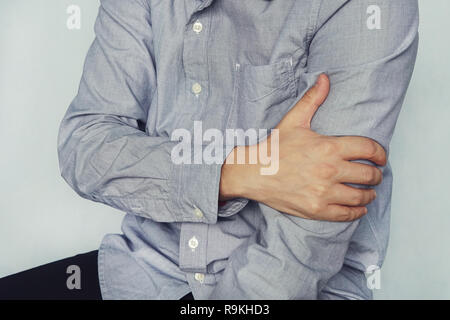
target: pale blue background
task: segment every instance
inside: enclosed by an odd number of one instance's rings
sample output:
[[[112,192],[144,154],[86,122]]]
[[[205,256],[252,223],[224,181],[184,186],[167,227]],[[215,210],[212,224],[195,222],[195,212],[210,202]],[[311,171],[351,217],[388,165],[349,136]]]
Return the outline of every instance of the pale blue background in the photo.
[[[97,12],[98,0],[2,0],[0,6],[0,169],[0,277],[81,252],[97,249],[103,235],[110,232],[119,232],[122,213],[106,206],[87,201],[77,196],[60,177],[56,151],[56,137],[60,120],[76,92],[85,54],[93,38],[93,25]],[[450,299],[450,197],[448,185],[450,178],[449,162],[450,158],[450,43],[447,38],[450,27],[450,0],[422,0],[420,4],[421,14],[421,41],[419,55],[413,79],[391,146],[391,161],[394,171],[394,187],[390,249],[381,273],[381,289],[374,292],[377,299]],[[66,28],[66,9],[71,4],[80,5],[82,12],[82,29],[70,31]]]

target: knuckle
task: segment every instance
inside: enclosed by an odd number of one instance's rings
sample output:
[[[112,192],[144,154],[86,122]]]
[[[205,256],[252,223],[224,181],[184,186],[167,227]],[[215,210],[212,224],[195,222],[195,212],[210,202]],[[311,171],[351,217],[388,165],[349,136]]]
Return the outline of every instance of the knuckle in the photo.
[[[355,219],[355,215],[354,215],[352,210],[349,210],[348,214],[347,214],[345,222],[349,222],[354,220]]]
[[[383,180],[383,174],[381,170],[379,169],[377,169],[378,173],[378,184],[380,184]]]
[[[382,173],[380,169],[376,168],[374,168],[373,171],[373,176],[374,174],[373,180],[373,184],[376,185],[380,183],[381,183],[382,179]]]
[[[386,150],[384,148],[377,144],[379,152],[378,156],[383,165],[385,165],[387,163],[387,159]]]
[[[351,201],[350,199],[351,205],[356,206],[362,204],[362,203],[364,199],[364,191],[360,190],[355,190],[354,194],[352,196]]]
[[[365,168],[363,171],[363,177],[364,181],[370,184],[375,184],[377,180],[377,175],[376,168],[372,168],[368,167],[370,168]]]
[[[323,154],[326,155],[330,155],[336,152],[337,150],[336,144],[333,141],[329,140],[324,140],[320,145],[319,151]]]
[[[351,214],[350,220],[347,221],[353,221],[361,217],[363,213],[361,210],[361,208],[351,208],[351,211],[350,216]]]
[[[309,210],[312,215],[317,215],[321,213],[323,209],[323,206],[320,200],[314,199],[310,201],[309,206]]]
[[[346,222],[350,222],[356,220],[358,217],[358,209],[356,208],[350,208],[352,207],[348,208],[348,209],[343,217],[343,219],[342,221]]]
[[[347,222],[345,221],[350,221],[352,216],[351,214],[351,210],[350,208],[346,208],[339,216],[338,220],[340,221]]]
[[[323,185],[316,185],[312,187],[312,193],[316,196],[320,198],[324,197],[325,196],[327,192],[327,188]]]
[[[314,99],[314,94],[313,89],[309,89],[311,90],[308,90],[305,94],[302,99],[304,103],[305,102],[307,103],[310,104],[308,103],[313,103],[315,98]]]
[[[376,142],[372,140],[368,139],[367,139],[365,144],[364,145],[364,152],[368,158],[372,158],[376,156],[378,150]]]
[[[324,179],[329,179],[337,175],[338,171],[338,169],[334,166],[330,164],[323,163],[316,165],[315,170],[316,176],[317,176]]]

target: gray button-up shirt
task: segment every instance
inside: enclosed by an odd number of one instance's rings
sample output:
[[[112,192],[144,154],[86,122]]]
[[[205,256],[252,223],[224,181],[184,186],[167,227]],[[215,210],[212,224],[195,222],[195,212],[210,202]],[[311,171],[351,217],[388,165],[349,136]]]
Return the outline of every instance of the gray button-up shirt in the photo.
[[[61,124],[58,141],[59,160],[63,178],[80,196],[124,211],[123,234],[106,235],[99,251],[99,275],[103,299],[177,299],[191,291],[196,299],[232,299],[371,298],[371,292],[366,287],[364,273],[368,267],[383,264],[388,240],[392,176],[389,164],[383,168],[384,180],[376,189],[378,198],[368,206],[368,214],[359,221],[344,223],[313,221],[287,215],[254,201],[236,199],[221,207],[218,203],[221,163],[176,164],[171,157],[172,149],[180,142],[172,137],[174,130],[183,128],[194,134],[194,122],[201,123],[202,130],[215,128],[222,132],[228,129],[273,128],[314,82],[320,73],[328,73],[331,83],[330,95],[312,119],[312,130],[325,135],[355,135],[369,137],[377,141],[387,150],[413,69],[418,43],[418,8],[416,0],[127,0],[102,0],[95,27],[96,37],[87,55],[80,87]],[[207,145],[201,142],[193,142],[193,147],[201,152]]]

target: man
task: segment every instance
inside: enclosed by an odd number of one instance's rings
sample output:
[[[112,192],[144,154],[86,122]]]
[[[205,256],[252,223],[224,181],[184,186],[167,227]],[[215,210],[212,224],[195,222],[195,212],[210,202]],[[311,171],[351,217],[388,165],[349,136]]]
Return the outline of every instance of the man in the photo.
[[[61,124],[58,147],[62,176],[79,195],[126,212],[122,227],[123,235],[106,235],[98,252],[98,279],[103,299],[219,299],[369,299],[373,296],[365,283],[364,273],[369,267],[381,266],[387,247],[392,176],[388,161],[389,144],[413,69],[417,50],[418,9],[416,0],[338,0],[334,1],[316,0],[184,0],[103,0],[95,26],[96,38],[88,53],[78,94],[70,106]],[[226,143],[221,163],[174,163],[172,150],[181,142],[172,138],[175,131],[182,128],[195,135],[196,122],[205,130],[276,128],[278,133],[262,137],[254,143]],[[261,175],[262,163],[238,164],[233,161],[238,153],[247,154],[271,148],[274,143],[278,146],[277,173]],[[207,145],[194,139],[191,148],[201,155],[207,152]],[[97,252],[82,257],[96,266]],[[85,298],[101,298],[96,288]],[[89,267],[89,274],[97,274],[96,267]]]

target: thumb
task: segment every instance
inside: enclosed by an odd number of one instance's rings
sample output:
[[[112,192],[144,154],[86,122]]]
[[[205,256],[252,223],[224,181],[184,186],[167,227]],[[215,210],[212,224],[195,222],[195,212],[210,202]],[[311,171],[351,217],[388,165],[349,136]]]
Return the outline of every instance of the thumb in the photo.
[[[310,128],[310,125],[312,118],[321,104],[325,101],[328,95],[330,87],[329,79],[327,75],[321,74],[317,79],[315,85],[306,92],[305,94],[287,114],[280,124],[285,125],[300,126],[306,128]]]

